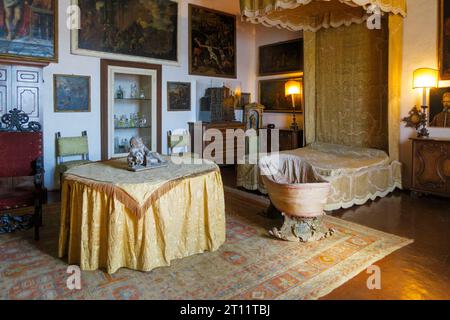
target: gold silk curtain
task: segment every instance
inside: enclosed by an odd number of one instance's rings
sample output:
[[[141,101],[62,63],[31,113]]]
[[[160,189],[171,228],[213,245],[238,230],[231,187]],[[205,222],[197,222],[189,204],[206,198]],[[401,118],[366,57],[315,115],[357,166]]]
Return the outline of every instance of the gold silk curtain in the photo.
[[[400,136],[400,121],[401,117],[400,113],[401,87],[403,53],[403,18],[398,15],[389,15],[389,49],[388,58],[389,62],[388,71],[388,112],[389,153],[391,160],[399,160]]]
[[[380,30],[369,30],[365,24],[354,24],[350,26],[333,29],[321,29],[316,34],[316,99],[316,141],[358,147],[368,147],[388,151],[388,117],[387,113],[388,91],[387,85],[388,81],[388,45],[387,24]]]
[[[316,141],[316,69],[316,33],[307,31],[305,31],[304,34],[304,98],[305,102],[304,115],[304,134],[305,144],[308,145]]]

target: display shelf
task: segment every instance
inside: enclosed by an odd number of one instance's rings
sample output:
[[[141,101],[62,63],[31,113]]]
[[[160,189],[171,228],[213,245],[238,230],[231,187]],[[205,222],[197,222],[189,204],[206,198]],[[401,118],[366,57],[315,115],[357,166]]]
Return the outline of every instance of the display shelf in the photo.
[[[147,126],[143,127],[116,127],[113,129],[118,130],[122,130],[137,129],[151,129],[151,126]]]
[[[113,158],[126,156],[130,149],[130,141],[133,137],[137,136],[141,137],[146,145],[152,145],[152,107],[154,103],[151,98],[139,98],[137,95],[143,95],[146,97],[151,97],[152,93],[152,75],[132,72],[126,73],[119,72],[114,74],[112,91],[113,95],[111,100],[112,106],[112,138],[112,142]]]
[[[131,139],[136,136],[140,137],[148,148],[152,151],[161,151],[161,124],[162,114],[161,105],[162,69],[161,65],[132,62],[101,59],[101,128],[102,132],[101,141],[102,160],[124,157],[128,155]]]
[[[124,102],[133,101],[137,101],[150,102],[153,100],[151,99],[135,98],[115,98],[115,101],[118,102],[122,101]]]

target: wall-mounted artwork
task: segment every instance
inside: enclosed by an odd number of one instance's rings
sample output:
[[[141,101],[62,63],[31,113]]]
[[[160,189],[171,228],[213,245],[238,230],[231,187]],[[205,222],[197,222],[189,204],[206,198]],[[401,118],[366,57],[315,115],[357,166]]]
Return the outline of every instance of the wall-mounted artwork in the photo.
[[[290,73],[301,72],[303,69],[303,38],[294,40],[262,46],[259,49],[259,75],[261,76]]]
[[[438,32],[439,36],[439,60],[440,80],[450,80],[450,0],[439,0],[439,28]]]
[[[33,62],[41,62],[45,63],[57,61],[57,25],[58,27],[57,15],[58,9],[56,0],[25,1],[21,0],[4,0],[0,2],[0,59],[19,60]]]
[[[246,126],[246,130],[255,129],[253,130],[258,130],[262,128],[263,126],[263,113],[265,108],[264,106],[257,103],[252,103],[254,104],[249,104],[245,106],[244,117],[244,122]]]
[[[190,45],[189,54],[189,73],[193,75],[216,77],[236,78],[236,16],[197,6],[189,4],[189,9],[189,41]]]
[[[191,111],[191,83],[187,82],[188,83],[182,82],[167,82],[167,88],[168,94],[167,101],[168,111]]]
[[[131,61],[157,63],[176,64],[178,60],[178,2],[166,0],[131,0],[125,1],[105,0],[101,1],[83,0],[72,0],[73,4],[80,7],[80,30],[72,30],[72,53],[76,54]]]
[[[90,76],[65,75],[54,75],[54,112],[90,112],[91,110],[90,100],[91,96],[90,91]]]
[[[438,88],[430,90],[430,117],[429,115],[430,126],[435,127],[441,127],[450,128],[450,86],[445,88]]]
[[[261,80],[259,83],[259,103],[263,105],[266,113],[287,113],[292,112],[292,100],[291,96],[285,96],[285,83],[292,80],[296,81],[303,82],[301,77],[296,78],[275,79],[267,80]],[[302,95],[296,95],[295,98],[296,112],[301,113],[303,109],[302,99]]]
[[[237,109],[244,109],[245,106],[251,103],[251,93],[241,93],[240,98],[239,105],[238,103]]]

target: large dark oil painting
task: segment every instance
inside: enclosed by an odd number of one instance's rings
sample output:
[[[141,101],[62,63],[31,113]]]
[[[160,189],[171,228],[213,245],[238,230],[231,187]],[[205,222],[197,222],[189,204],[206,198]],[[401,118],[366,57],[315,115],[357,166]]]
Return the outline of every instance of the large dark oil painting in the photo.
[[[72,38],[72,53],[112,58],[147,62],[147,60],[162,60],[176,63],[178,59],[177,37],[178,27],[178,2],[167,0],[105,0],[101,1],[85,0],[74,1],[79,5],[81,14],[80,28]]]
[[[35,62],[57,62],[57,47],[56,43],[57,35],[57,1],[53,0],[2,0],[0,3],[0,58],[5,59],[17,59]]]
[[[198,75],[216,77],[236,78],[236,16],[193,5],[189,5],[190,49],[189,55],[190,61],[190,66],[189,70],[191,75]]]
[[[298,39],[294,40],[262,46],[259,49],[259,75],[261,76],[288,73],[301,72],[303,69],[303,39]]]
[[[263,105],[265,108],[264,112],[273,113],[288,113],[293,111],[292,102],[292,96],[285,96],[285,85],[288,81],[292,80],[301,82],[303,81],[301,77],[296,78],[277,79],[265,80],[261,80],[259,83],[259,103]],[[295,100],[296,112],[299,113],[303,110],[302,104],[302,100],[303,100],[301,95],[296,95]]]
[[[439,58],[440,80],[450,80],[450,0],[440,0],[439,3]]]

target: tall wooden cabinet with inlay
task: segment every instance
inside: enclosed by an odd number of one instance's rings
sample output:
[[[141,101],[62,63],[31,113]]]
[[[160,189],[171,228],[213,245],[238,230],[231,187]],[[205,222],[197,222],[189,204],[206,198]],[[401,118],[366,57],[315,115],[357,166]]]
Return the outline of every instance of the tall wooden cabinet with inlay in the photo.
[[[412,139],[413,147],[413,157],[412,176],[413,178],[412,191],[420,194],[424,193],[450,197],[450,139],[416,138]]]

